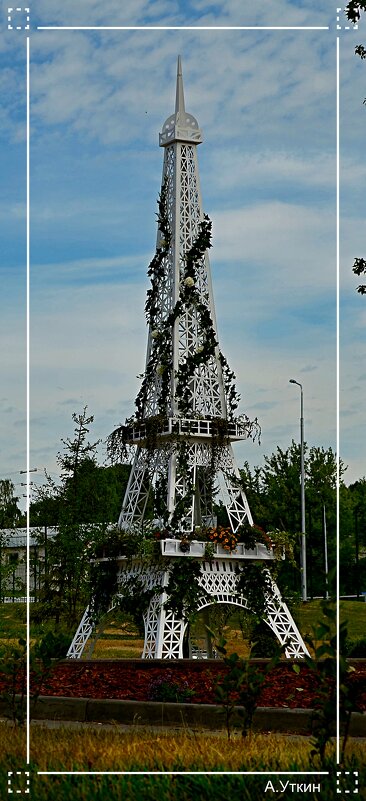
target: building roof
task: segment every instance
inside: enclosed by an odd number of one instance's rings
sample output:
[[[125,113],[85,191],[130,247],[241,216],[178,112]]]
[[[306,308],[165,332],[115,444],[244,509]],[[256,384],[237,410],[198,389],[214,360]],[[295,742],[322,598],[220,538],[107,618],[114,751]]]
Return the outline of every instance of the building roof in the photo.
[[[5,529],[0,529],[0,536],[2,541],[2,545],[9,548],[27,548],[27,528],[7,528]],[[32,547],[40,544],[40,540],[39,537],[46,534],[47,538],[54,538],[57,531],[57,527],[50,527],[38,526],[38,527],[29,527],[29,545]]]

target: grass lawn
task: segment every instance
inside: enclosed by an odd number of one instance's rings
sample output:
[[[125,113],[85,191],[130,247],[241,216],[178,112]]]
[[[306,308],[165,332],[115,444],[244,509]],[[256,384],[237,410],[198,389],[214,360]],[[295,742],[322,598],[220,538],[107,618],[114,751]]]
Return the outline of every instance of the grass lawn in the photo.
[[[340,618],[341,622],[348,621],[348,635],[350,639],[366,638],[366,602],[350,601],[340,601]]]
[[[93,658],[108,658],[113,659],[118,658],[133,659],[137,659],[141,658],[144,642],[137,629],[133,623],[124,621],[122,615],[118,614],[112,613],[107,625],[99,639],[97,639],[93,653]],[[85,650],[85,658],[88,658],[88,647]]]
[[[93,654],[93,658],[139,658],[142,652],[143,640],[132,623],[125,623],[121,630],[121,618],[112,611],[109,622],[97,643]],[[356,640],[362,637],[366,637],[366,603],[354,601],[340,601],[340,620],[348,621],[348,639]],[[249,654],[249,643],[243,636],[237,613],[234,613],[228,621],[224,628],[224,634],[227,641],[226,649],[230,652],[235,652],[245,659]],[[297,624],[303,637],[311,636],[313,629],[318,623],[322,616],[321,601],[314,600],[300,606],[296,614]],[[202,619],[197,621],[193,629],[194,640],[201,646],[205,648],[204,631],[204,623]]]
[[[353,640],[366,636],[366,603],[362,601],[348,601],[342,600],[340,603],[340,622],[347,621],[348,625],[348,637]],[[313,627],[321,617],[321,601],[314,600],[300,606],[298,614],[298,624],[303,636],[311,633]]]
[[[141,658],[143,646],[143,639],[136,626],[117,610],[113,610],[105,621],[103,630],[95,644],[92,658]],[[26,605],[16,604],[0,604],[0,642],[16,643],[19,638],[26,638]],[[350,639],[355,640],[366,636],[366,603],[354,601],[340,601],[340,619],[348,621],[348,635]],[[227,651],[236,651],[242,658],[249,654],[248,642],[243,635],[243,619],[235,610],[230,618],[225,622],[224,633],[227,640]],[[311,601],[300,606],[296,611],[296,619],[303,638],[311,634],[313,628],[321,617],[321,601]],[[31,623],[31,643],[43,636],[49,630],[54,631],[54,621],[50,620],[40,624]],[[203,619],[199,617],[193,628],[193,637],[198,645],[205,647],[204,635],[205,629]],[[88,658],[90,645],[84,651],[84,658]],[[67,623],[62,621],[62,631],[67,630]]]
[[[14,771],[13,780],[14,791],[21,780],[15,771],[30,770],[30,797],[42,801],[149,801],[225,801],[262,801],[273,794],[268,789],[269,778],[273,781],[275,790],[281,799],[291,799],[298,796],[293,789],[283,792],[278,780],[295,784],[306,780],[309,789],[305,797],[311,801],[333,801],[337,796],[334,745],[329,748],[327,765],[321,767],[309,761],[311,742],[305,738],[286,738],[280,735],[253,735],[243,740],[239,735],[229,741],[227,737],[187,732],[155,732],[131,730],[127,734],[116,729],[51,729],[33,725],[30,730],[31,766],[25,765],[25,731],[0,724],[0,786],[6,788],[9,770]],[[358,770],[359,791],[358,798],[363,799],[365,786],[364,749],[360,743],[350,740],[344,768],[353,776],[353,771]],[[267,775],[269,771],[288,771],[285,775]],[[314,771],[311,775],[299,775],[298,771]],[[64,775],[60,771],[81,772],[74,775]],[[39,775],[37,771],[52,771],[51,775]],[[319,776],[317,770],[326,772]]]
[[[251,734],[244,741],[240,734],[233,734],[230,741],[225,733],[203,733],[190,731],[141,729],[131,727],[127,729],[99,727],[71,728],[66,725],[55,729],[37,724],[31,727],[30,736],[31,758],[39,770],[98,771],[187,771],[219,771],[292,770],[296,764],[298,770],[310,769],[310,752],[313,747],[309,737],[287,737],[277,734]],[[4,762],[15,759],[23,760],[25,751],[25,731],[0,722],[0,749]],[[357,741],[350,740],[347,746],[348,758],[354,757],[361,764],[364,760],[364,747]],[[336,745],[332,744],[328,752],[329,758],[334,759]]]
[[[40,801],[191,801],[195,799],[202,801],[261,801],[268,797],[273,797],[273,792],[279,793],[278,798],[288,800],[303,797],[305,789],[296,792],[297,783],[301,782],[307,787],[305,798],[309,801],[335,801],[337,789],[335,770],[324,774],[298,775],[294,766],[293,773],[277,776],[269,775],[265,773],[246,775],[228,773],[202,774],[193,773],[122,775],[39,775],[31,773],[30,784],[32,797]],[[363,792],[365,773],[361,768],[358,778],[360,788],[358,797],[361,801],[366,798]],[[7,787],[7,775],[0,770],[0,782],[2,787]],[[357,763],[347,766],[351,772],[358,767]],[[284,792],[281,784],[282,780],[286,788]],[[16,787],[17,776],[12,780]],[[348,792],[353,792],[353,782],[351,788]]]
[[[17,640],[22,637],[26,637],[26,604],[6,604],[0,603],[0,640]]]
[[[236,733],[229,741],[225,733],[203,733],[186,730],[161,731],[99,726],[80,729],[67,727],[53,729],[33,724],[30,731],[31,762],[30,769],[30,796],[38,801],[178,801],[191,801],[195,798],[205,801],[261,801],[272,793],[267,791],[268,771],[288,771],[287,775],[281,777],[284,781],[299,782],[297,772],[317,769],[310,761],[311,740],[306,738],[286,737],[275,734],[253,734],[244,740]],[[140,657],[143,643],[136,627],[115,611],[109,617],[94,650],[94,658]],[[19,781],[16,772],[26,770],[26,730],[0,722],[0,798],[7,790],[8,771],[14,771],[14,782]],[[26,607],[22,604],[0,605],[0,644],[15,642],[26,634]],[[309,801],[332,801],[337,797],[334,746],[329,747],[328,776],[311,775],[306,780],[316,787],[321,782],[321,794],[316,790],[305,793]],[[366,765],[364,741],[350,740],[347,746],[345,770],[359,771],[359,799],[366,799]],[[341,619],[349,620],[349,638],[356,639],[366,635],[366,603],[342,601],[340,605]],[[312,601],[300,608],[297,615],[298,624],[303,636],[310,632],[321,616],[320,601]],[[238,617],[232,615],[227,630],[229,648],[246,655],[247,649]],[[44,624],[32,625],[32,640],[55,628],[51,621]],[[295,798],[294,791],[283,792],[278,788],[278,776],[274,785],[279,798]],[[83,771],[86,775],[60,775],[60,771]],[[55,775],[39,775],[36,771],[53,771]],[[88,775],[96,771],[106,771],[108,775]],[[202,621],[196,635],[203,633]],[[125,775],[113,775],[114,771]],[[243,771],[252,774],[242,776]]]

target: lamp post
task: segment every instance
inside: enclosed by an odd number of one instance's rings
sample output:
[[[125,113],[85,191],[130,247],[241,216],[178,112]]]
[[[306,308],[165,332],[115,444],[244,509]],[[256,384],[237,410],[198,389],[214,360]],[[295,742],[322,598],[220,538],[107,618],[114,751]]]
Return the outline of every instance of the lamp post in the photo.
[[[305,603],[307,600],[307,587],[306,564],[306,538],[305,515],[305,481],[304,458],[304,424],[303,401],[303,391],[302,384],[293,379],[289,379],[289,383],[295,384],[300,387],[300,455],[301,461],[300,465],[301,481],[301,548],[300,555],[301,577],[301,593],[302,599]]]
[[[328,571],[328,557],[327,534],[326,511],[325,503],[323,503],[323,522],[324,544],[324,555],[325,575],[325,579],[326,599],[329,599]]]
[[[354,510],[355,526],[355,552],[356,574],[356,590],[357,600],[359,600],[360,594],[359,568],[359,539],[358,518],[358,514],[360,507],[356,506]]]

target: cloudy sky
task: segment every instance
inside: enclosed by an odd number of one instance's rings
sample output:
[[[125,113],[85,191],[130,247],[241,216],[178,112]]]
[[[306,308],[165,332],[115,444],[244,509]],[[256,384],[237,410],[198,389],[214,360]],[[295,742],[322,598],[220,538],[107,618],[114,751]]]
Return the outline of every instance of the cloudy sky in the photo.
[[[60,439],[72,433],[71,413],[86,406],[95,417],[94,438],[104,437],[132,411],[145,358],[146,332],[143,308],[148,283],[145,271],[155,249],[157,196],[160,188],[163,151],[158,145],[158,134],[165,119],[174,110],[176,59],[181,53],[187,110],[196,116],[205,137],[198,150],[204,208],[213,221],[213,246],[210,254],[221,348],[236,372],[242,411],[259,419],[263,430],[261,445],[248,442],[237,447],[238,460],[258,464],[279,445],[284,449],[299,436],[299,388],[288,383],[291,377],[304,384],[305,434],[308,444],[336,447],[336,45],[339,36],[340,62],[341,203],[340,316],[340,455],[349,466],[345,479],[350,482],[364,475],[366,370],[364,340],[366,300],[355,292],[358,280],[350,271],[355,256],[366,256],[364,151],[366,67],[354,54],[354,46],[366,40],[366,20],[355,30],[337,29],[336,11],[327,0],[265,0],[260,4],[239,0],[211,3],[206,0],[107,0],[102,4],[96,0],[39,0],[30,8],[31,162],[31,252],[30,379],[31,467],[38,467],[37,484],[44,467],[55,473]],[[0,147],[1,308],[0,477],[11,477],[21,494],[19,471],[26,467],[26,268],[25,247],[26,159],[26,31],[15,29],[25,16],[13,20],[13,30],[7,30],[7,8],[4,3],[0,44],[1,74]],[[40,30],[37,26],[140,26],[140,30]],[[264,26],[289,26],[297,30],[260,30]],[[255,30],[223,30],[231,26],[248,26]]]

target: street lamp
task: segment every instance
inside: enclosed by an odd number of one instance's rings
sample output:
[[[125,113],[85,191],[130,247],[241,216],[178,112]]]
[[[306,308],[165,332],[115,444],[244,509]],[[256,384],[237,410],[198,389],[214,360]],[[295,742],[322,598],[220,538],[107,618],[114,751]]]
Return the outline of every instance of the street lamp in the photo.
[[[328,571],[328,557],[327,534],[326,510],[325,503],[324,502],[323,505],[323,522],[324,544],[324,557],[325,571],[326,593],[326,599],[329,599]]]
[[[300,387],[300,445],[301,463],[300,467],[301,477],[301,548],[300,555],[301,577],[301,591],[302,599],[305,603],[307,600],[307,587],[306,564],[306,538],[305,515],[305,482],[304,459],[304,424],[303,401],[303,391],[302,384],[291,378],[288,383],[295,384]]]
[[[357,600],[359,600],[360,592],[359,569],[359,540],[358,517],[358,513],[360,509],[359,505],[354,508],[355,528],[355,551],[356,573],[356,590]]]

